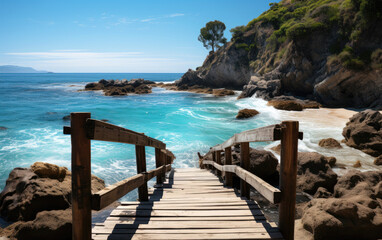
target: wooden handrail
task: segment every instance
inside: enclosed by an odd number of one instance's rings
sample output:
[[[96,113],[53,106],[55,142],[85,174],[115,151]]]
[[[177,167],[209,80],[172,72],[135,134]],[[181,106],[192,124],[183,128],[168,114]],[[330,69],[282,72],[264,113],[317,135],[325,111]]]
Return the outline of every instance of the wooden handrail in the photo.
[[[77,240],[91,240],[91,210],[99,210],[109,205],[137,187],[140,201],[148,201],[148,196],[147,181],[157,176],[157,183],[162,183],[166,172],[171,171],[171,164],[175,158],[174,154],[170,151],[166,149],[166,145],[162,142],[156,139],[147,136],[142,133],[135,132],[112,124],[90,118],[91,113],[71,113],[71,126],[63,128],[63,134],[71,134],[72,146],[72,239]],[[121,181],[103,189],[95,194],[91,194],[91,140],[95,140],[134,144],[136,149],[137,171],[137,175]],[[149,171],[146,170],[146,162],[145,147],[155,147],[156,169]]]
[[[220,171],[225,173],[225,182],[228,186],[232,186],[232,172],[240,179],[240,195],[249,199],[249,184],[253,187],[269,201],[273,203],[279,203],[279,225],[280,231],[286,240],[294,239],[294,221],[295,211],[296,189],[297,165],[297,153],[298,139],[303,139],[303,133],[299,131],[299,123],[296,121],[286,121],[278,124],[250,130],[235,134],[226,141],[211,148],[212,157],[212,161],[202,160],[201,164],[211,166]],[[281,139],[280,178],[280,190],[270,185],[260,178],[249,172],[249,143],[254,142],[275,141]],[[240,144],[240,166],[232,165],[232,155],[231,146]],[[225,158],[228,165],[220,165],[220,155],[223,150],[226,154]]]

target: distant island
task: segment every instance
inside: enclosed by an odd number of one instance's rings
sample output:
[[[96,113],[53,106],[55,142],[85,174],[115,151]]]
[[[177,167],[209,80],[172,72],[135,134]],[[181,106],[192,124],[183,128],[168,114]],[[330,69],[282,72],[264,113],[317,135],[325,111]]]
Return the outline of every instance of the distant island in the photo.
[[[0,73],[51,73],[53,72],[44,71],[40,71],[36,70],[33,68],[29,67],[25,67],[10,65],[4,65],[0,66]]]

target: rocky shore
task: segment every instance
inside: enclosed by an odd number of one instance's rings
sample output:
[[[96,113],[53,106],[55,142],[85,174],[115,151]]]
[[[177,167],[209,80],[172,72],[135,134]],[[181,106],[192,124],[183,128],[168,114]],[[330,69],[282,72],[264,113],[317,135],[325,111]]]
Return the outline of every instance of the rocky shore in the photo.
[[[29,168],[16,168],[10,173],[6,182],[6,186],[0,194],[0,216],[11,224],[5,228],[0,230],[0,237],[5,237],[10,239],[27,240],[33,239],[48,240],[54,239],[61,240],[71,239],[72,220],[71,203],[71,172],[64,167],[60,167],[52,164],[40,162],[36,162]],[[97,192],[105,187],[104,181],[96,176],[92,175],[92,192]]]
[[[132,79],[128,82],[126,79],[122,80],[107,80],[103,79],[98,82],[88,83],[85,87],[83,91],[95,91],[102,90],[105,96],[116,96],[132,94],[147,94],[152,92],[152,86],[155,82],[138,78],[140,79]]]

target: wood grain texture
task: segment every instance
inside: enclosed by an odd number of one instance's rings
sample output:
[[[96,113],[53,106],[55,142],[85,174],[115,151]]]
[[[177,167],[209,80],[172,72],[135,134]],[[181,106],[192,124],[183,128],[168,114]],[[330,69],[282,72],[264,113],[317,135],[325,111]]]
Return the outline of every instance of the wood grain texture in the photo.
[[[86,125],[86,120],[91,117],[90,113],[71,113],[71,135],[72,157],[71,165],[72,173],[72,220],[73,224],[72,233],[72,239],[77,240],[91,240],[91,150],[90,139],[87,138]]]
[[[288,121],[282,123],[283,127],[282,132],[281,144],[280,177],[280,189],[282,193],[281,200],[279,207],[279,226],[282,233],[285,239],[294,239],[294,226],[296,194],[297,163],[297,153],[299,132],[299,123],[295,121]]]
[[[232,152],[231,147],[227,147],[226,149],[225,147],[225,161],[224,165],[231,165],[232,163]],[[233,177],[231,172],[225,172],[225,185],[231,187],[233,186]]]
[[[148,171],[146,169],[146,161],[145,146],[136,145],[135,147],[136,153],[136,159],[137,173],[139,173],[137,174]],[[147,201],[148,199],[148,191],[147,182],[144,182],[138,189],[139,201]]]
[[[240,164],[241,168],[246,169],[244,170],[249,170],[250,163],[249,148],[249,142],[244,142],[240,144]],[[249,184],[243,179],[241,179],[240,182],[240,193],[242,197],[247,197],[245,198],[250,199],[250,191]]]

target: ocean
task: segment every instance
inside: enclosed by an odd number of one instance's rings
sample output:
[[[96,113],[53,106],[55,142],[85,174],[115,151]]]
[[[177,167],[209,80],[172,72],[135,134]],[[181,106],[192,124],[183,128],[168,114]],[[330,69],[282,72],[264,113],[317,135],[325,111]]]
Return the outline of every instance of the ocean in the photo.
[[[0,74],[0,126],[8,129],[0,131],[0,190],[4,188],[6,180],[11,170],[16,167],[28,167],[36,161],[47,162],[70,168],[71,154],[70,135],[63,135],[62,127],[71,123],[62,119],[72,112],[91,112],[93,119],[107,119],[110,123],[124,127],[163,141],[175,155],[174,167],[198,167],[197,152],[204,153],[208,152],[209,148],[224,141],[236,133],[246,130],[273,124],[289,119],[300,121],[300,127],[304,134],[304,140],[299,142],[299,151],[318,151],[325,155],[337,157],[337,161],[350,168],[356,160],[360,160],[363,166],[360,170],[370,170],[377,168],[372,164],[373,158],[361,152],[343,145],[344,149],[336,150],[321,149],[318,145],[318,141],[323,138],[332,137],[340,141],[342,130],[350,113],[346,112],[346,117],[333,110],[305,110],[301,113],[280,111],[268,106],[264,100],[255,97],[237,100],[237,96],[217,97],[210,95],[171,91],[160,88],[153,88],[153,94],[111,97],[105,96],[100,91],[77,91],[84,88],[85,84],[103,79],[123,79],[142,78],[158,82],[173,82],[181,77],[183,73],[78,73],[68,74],[56,73],[52,74]],[[107,185],[111,184],[136,174],[135,153],[133,145],[92,141],[92,173],[104,179]],[[241,108],[253,108],[261,112],[258,116],[245,120],[238,120],[234,117]],[[147,166],[148,170],[155,168],[154,148],[146,147]],[[252,147],[264,148],[268,150],[278,143],[253,143]],[[125,200],[134,200],[138,194],[134,191],[126,196]],[[340,174],[343,169],[335,169]]]

